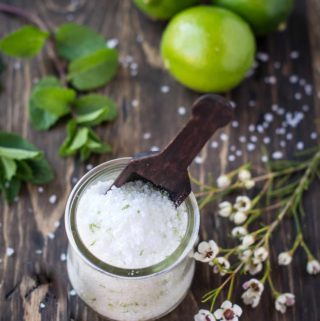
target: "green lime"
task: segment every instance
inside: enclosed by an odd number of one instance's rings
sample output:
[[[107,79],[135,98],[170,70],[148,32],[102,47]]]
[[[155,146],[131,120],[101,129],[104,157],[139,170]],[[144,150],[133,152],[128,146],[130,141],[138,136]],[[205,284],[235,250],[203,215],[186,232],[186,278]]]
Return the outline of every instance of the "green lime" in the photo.
[[[199,2],[199,0],[176,0],[178,1],[172,0],[134,0],[134,2],[138,8],[148,16],[154,19],[165,20],[169,19],[177,13],[182,10],[195,4]]]
[[[221,92],[229,90],[239,84],[253,64],[255,51],[255,38],[248,24],[241,18],[235,14],[227,10],[221,8],[206,6],[198,6],[186,10],[175,16],[169,23],[163,35],[161,45],[161,53],[166,67],[175,78],[187,87],[200,92]]]
[[[212,0],[212,3],[230,10],[238,14],[246,20],[252,27],[254,31],[257,35],[262,35],[275,30],[284,22],[285,22],[292,10],[294,2],[294,0]]]

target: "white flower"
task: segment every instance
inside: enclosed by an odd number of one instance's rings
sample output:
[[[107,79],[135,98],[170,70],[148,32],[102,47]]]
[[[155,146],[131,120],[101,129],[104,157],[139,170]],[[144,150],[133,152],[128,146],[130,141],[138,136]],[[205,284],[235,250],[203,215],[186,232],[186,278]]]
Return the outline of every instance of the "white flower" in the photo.
[[[244,237],[242,240],[242,245],[244,248],[248,248],[249,247],[253,244],[254,244],[255,240],[254,236],[251,234],[249,234],[245,236]]]
[[[255,279],[250,279],[250,280],[244,283],[242,287],[246,290],[242,295],[242,297],[244,304],[249,305],[253,308],[257,307],[258,303],[259,304],[262,293],[264,290],[264,286],[259,280]]]
[[[280,312],[285,314],[287,307],[293,306],[295,303],[295,295],[291,293],[285,293],[278,296],[275,302],[275,309]]]
[[[213,315],[210,311],[204,309],[200,309],[198,313],[194,316],[194,321],[216,321]]]
[[[252,250],[248,249],[245,250],[240,252],[238,256],[239,258],[242,262],[246,262],[251,258],[253,253],[252,254]]]
[[[238,196],[234,205],[234,209],[235,208],[239,211],[243,212],[247,212],[251,207],[251,201],[249,197],[245,196]]]
[[[204,241],[198,244],[198,252],[195,252],[194,254],[194,258],[199,261],[204,262],[208,262],[212,260],[216,257],[219,252],[219,248],[216,243],[212,240],[211,240],[208,242]]]
[[[261,247],[257,248],[254,252],[254,257],[257,261],[264,262],[267,258],[269,254],[265,247]]]
[[[218,212],[221,217],[229,217],[232,212],[232,204],[230,202],[224,201],[225,202],[221,202],[218,207],[219,207],[219,212]]]
[[[219,176],[217,180],[217,184],[218,188],[223,189],[225,189],[229,187],[231,183],[231,182],[230,178],[226,175],[223,175]]]
[[[252,179],[250,178],[252,177],[250,171],[246,169],[241,169],[238,174],[238,178],[241,182],[245,182]]]
[[[244,182],[243,183],[245,188],[248,190],[252,189],[255,185],[255,181],[253,180],[248,180]]]
[[[223,276],[227,273],[230,268],[230,263],[226,258],[222,257],[216,257],[213,263],[210,263],[208,264],[213,265],[213,273],[217,274],[218,273],[222,276]]]
[[[240,316],[242,315],[242,311],[241,307],[235,304],[234,305],[229,301],[227,300],[223,302],[220,309],[218,309],[214,312],[214,316],[215,316],[217,320],[228,321],[238,321]]]
[[[246,221],[247,217],[248,216],[244,213],[239,211],[235,213],[233,217],[233,220],[236,225],[240,225]]]
[[[320,262],[317,260],[313,259],[313,260],[308,261],[307,266],[307,272],[312,275],[316,275],[316,274],[320,273]]]
[[[289,265],[292,261],[292,254],[291,256],[290,252],[281,252],[278,256],[278,264],[281,265],[285,265],[283,266]]]
[[[244,269],[250,273],[248,274],[255,275],[262,271],[263,267],[263,265],[259,260],[253,259],[252,259],[245,265]]]
[[[242,226],[238,226],[234,228],[233,228],[231,233],[234,238],[238,238],[240,239],[244,236],[248,234],[248,232],[246,228]]]

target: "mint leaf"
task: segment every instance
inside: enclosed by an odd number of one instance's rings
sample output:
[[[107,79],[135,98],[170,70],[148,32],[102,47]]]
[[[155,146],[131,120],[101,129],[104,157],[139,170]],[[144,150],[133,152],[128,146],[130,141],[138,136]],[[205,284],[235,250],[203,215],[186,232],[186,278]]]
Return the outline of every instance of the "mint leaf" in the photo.
[[[49,128],[55,124],[59,119],[61,117],[70,112],[70,108],[69,106],[73,101],[75,97],[75,92],[70,89],[63,88],[59,82],[57,78],[50,76],[43,79],[36,84],[33,88],[29,102],[29,115],[33,128],[40,130],[45,130]],[[60,99],[55,99],[58,97],[52,96],[58,91]],[[61,113],[57,113],[58,110]]]
[[[60,26],[56,32],[56,37],[57,51],[61,57],[70,61],[76,59],[83,57],[96,51],[99,49],[102,49],[106,47],[106,42],[104,38],[96,32],[86,26],[82,26],[74,23],[68,23]]]
[[[17,197],[20,191],[21,186],[21,182],[19,179],[15,178],[11,179],[13,180],[2,182],[0,182],[0,190],[2,193],[5,199],[8,203],[12,203],[16,197]]]
[[[38,130],[44,130],[48,129],[52,126],[58,121],[59,117],[37,107],[37,101],[34,100],[33,95],[34,93],[43,88],[52,87],[59,87],[61,86],[57,78],[51,76],[48,77],[44,78],[37,83],[33,88],[31,96],[29,100],[29,116],[31,123],[32,127]]]
[[[40,157],[44,154],[40,151],[33,145],[29,143],[18,135],[11,133],[4,132],[0,132],[0,157],[4,157],[17,160]]]
[[[33,26],[25,26],[11,33],[0,40],[0,50],[4,53],[11,56],[22,58],[30,58],[36,55],[43,47],[45,42],[49,35],[49,33],[41,30]]]
[[[103,144],[98,137],[90,128],[86,127],[77,127],[76,122],[73,120],[68,123],[67,129],[67,137],[60,148],[59,153],[62,157],[74,155],[79,152],[81,161],[85,160],[93,153],[103,153],[111,151],[111,146]]]
[[[32,174],[31,178],[27,180],[33,184],[44,184],[48,183],[53,180],[54,176],[54,174],[53,170],[48,162],[43,158],[39,159],[33,159],[27,160],[27,165],[31,168]]]
[[[32,94],[32,98],[38,108],[43,110],[59,118],[69,113],[70,113],[70,106],[73,102],[76,96],[75,91],[71,89],[56,87],[47,87],[38,90]]]
[[[75,101],[75,109],[76,117],[75,119],[77,123],[83,125],[92,126],[97,125],[105,121],[110,121],[114,119],[117,115],[117,110],[114,102],[110,99],[102,95],[94,94],[90,94],[80,98]]]
[[[118,65],[118,56],[117,51],[113,49],[105,48],[106,49],[101,49],[89,55],[75,60],[71,62],[69,66],[69,70],[68,79],[76,89],[81,90],[88,90],[97,88],[102,86],[106,84],[113,78],[116,73]]]
[[[4,170],[4,178],[9,181],[10,181],[15,174],[17,169],[17,167],[16,163],[13,159],[5,157],[1,156],[3,157],[0,157],[0,162],[1,160]]]

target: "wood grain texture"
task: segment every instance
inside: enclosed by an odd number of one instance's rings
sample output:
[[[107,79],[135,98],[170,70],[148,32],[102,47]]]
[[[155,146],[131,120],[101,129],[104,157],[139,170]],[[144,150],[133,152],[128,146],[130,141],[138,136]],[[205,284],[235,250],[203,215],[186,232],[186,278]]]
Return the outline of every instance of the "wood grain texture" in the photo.
[[[56,152],[65,135],[65,122],[61,122],[49,132],[39,133],[30,128],[26,106],[32,83],[46,74],[54,72],[45,52],[31,61],[21,61],[5,58],[7,68],[1,79],[5,89],[0,93],[0,129],[19,133],[44,150],[48,159],[56,170],[56,179],[42,190],[32,186],[24,187],[19,200],[11,206],[0,203],[0,321],[54,321],[97,321],[103,320],[75,296],[70,296],[65,263],[60,257],[67,251],[67,239],[64,231],[63,214],[67,197],[75,181],[86,172],[88,163],[83,165],[76,159],[60,159]],[[249,77],[238,88],[227,95],[237,105],[235,118],[239,125],[230,126],[219,132],[212,140],[218,142],[218,148],[214,149],[208,144],[201,153],[200,164],[193,164],[191,169],[194,176],[205,182],[209,171],[217,175],[250,160],[257,167],[262,166],[260,149],[264,137],[271,137],[271,143],[265,146],[271,151],[281,151],[290,159],[296,151],[297,142],[303,142],[306,147],[314,145],[318,141],[310,139],[310,133],[316,131],[320,134],[319,120],[320,108],[320,9],[318,0],[297,0],[294,12],[285,31],[273,34],[258,40],[258,51],[269,54],[269,59],[264,62],[260,60],[253,76]],[[89,162],[94,165],[116,157],[133,155],[138,152],[149,150],[153,146],[163,148],[183,125],[190,114],[190,106],[198,95],[184,88],[169,76],[162,66],[158,48],[161,34],[165,24],[151,21],[138,12],[130,0],[76,0],[14,0],[6,2],[31,9],[41,16],[53,29],[61,23],[72,20],[88,25],[102,33],[105,37],[120,39],[119,49],[122,59],[129,55],[139,66],[137,76],[132,76],[129,68],[121,67],[115,80],[102,91],[115,99],[119,107],[119,117],[112,125],[98,128],[99,135],[114,146],[113,154],[94,157]],[[300,252],[290,268],[281,268],[274,265],[273,274],[277,287],[284,292],[293,291],[297,298],[297,305],[282,316],[276,312],[268,294],[264,295],[261,306],[257,310],[246,309],[242,320],[320,321],[320,311],[318,293],[320,279],[308,276],[305,271],[305,256]],[[207,266],[198,264],[192,287],[183,303],[162,321],[193,320],[193,316],[200,307],[201,296],[221,281]],[[320,257],[319,185],[314,184],[305,202],[307,214],[304,223],[307,240],[315,254]],[[213,238],[226,247],[232,244],[226,232],[231,230],[229,223],[217,217],[214,206],[202,213],[201,239]],[[262,133],[250,132],[251,128],[263,125],[265,114],[272,111],[272,105],[277,105],[287,112],[303,112],[304,118],[297,128],[287,126],[285,135],[278,132],[285,116],[274,112],[274,121]],[[276,245],[272,250],[272,257],[292,244],[292,224],[286,221],[274,241]],[[22,25],[22,21],[0,14],[0,37]],[[248,150],[248,144],[239,142],[239,136],[245,136],[250,141],[258,140],[253,151]],[[187,106],[187,115],[181,115],[176,111],[179,106]],[[313,86],[311,95],[305,94],[304,82]],[[291,75],[298,75],[300,83],[291,84],[289,80]],[[15,250],[14,256],[7,257],[5,253],[8,246]],[[240,302],[241,286],[237,284],[236,302]],[[57,195],[57,202],[51,205],[48,198],[52,195]],[[277,80],[277,84],[266,84],[271,75]],[[164,85],[170,88],[170,93],[162,93],[160,89]],[[220,140],[221,132],[228,134],[228,140]],[[296,60],[289,57],[296,51],[300,54]],[[151,133],[150,139],[144,139],[144,133]],[[286,139],[287,132],[294,137],[290,140]],[[301,99],[297,99],[296,93],[301,93]],[[40,309],[40,302],[46,305]]]

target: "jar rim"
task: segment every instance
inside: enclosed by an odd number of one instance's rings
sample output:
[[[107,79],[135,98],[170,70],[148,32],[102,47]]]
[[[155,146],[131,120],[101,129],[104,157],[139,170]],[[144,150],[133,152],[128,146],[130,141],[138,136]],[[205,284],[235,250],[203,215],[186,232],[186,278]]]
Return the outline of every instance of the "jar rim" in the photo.
[[[98,258],[92,253],[88,249],[82,241],[77,229],[76,218],[76,208],[82,192],[93,182],[103,175],[110,172],[112,168],[114,172],[119,169],[118,173],[131,160],[130,156],[111,160],[101,164],[93,168],[81,178],[73,188],[68,198],[65,213],[65,225],[66,233],[68,238],[69,244],[87,264],[105,274],[121,278],[140,279],[153,277],[167,272],[171,270],[181,262],[191,251],[198,237],[200,222],[200,217],[199,210],[195,196],[192,191],[184,202],[187,208],[188,216],[188,224],[186,232],[184,236],[176,250],[163,260],[153,265],[141,268],[136,268],[130,269],[111,265]]]

